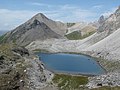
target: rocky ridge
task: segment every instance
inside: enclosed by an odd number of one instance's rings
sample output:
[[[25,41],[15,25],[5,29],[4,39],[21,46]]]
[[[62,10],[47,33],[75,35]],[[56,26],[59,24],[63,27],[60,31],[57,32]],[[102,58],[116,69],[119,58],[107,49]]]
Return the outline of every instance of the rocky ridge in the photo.
[[[104,31],[108,31],[109,33],[107,34],[110,34],[116,30],[120,28],[120,5],[117,10],[116,9],[115,13],[112,14],[107,18],[102,17],[104,16],[100,17],[99,21],[100,23],[99,22],[100,25],[98,29],[99,32]]]

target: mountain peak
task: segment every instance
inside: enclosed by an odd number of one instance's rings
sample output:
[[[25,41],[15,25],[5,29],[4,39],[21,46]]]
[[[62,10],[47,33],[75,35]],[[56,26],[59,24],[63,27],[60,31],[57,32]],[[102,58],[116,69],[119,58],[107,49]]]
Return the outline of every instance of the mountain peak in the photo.
[[[119,6],[115,13],[118,17],[120,14],[120,6]]]
[[[61,24],[48,18],[43,14],[41,13],[39,13],[37,14],[23,24],[19,26],[6,35],[7,38],[1,41],[4,42],[14,42],[20,45],[27,45],[32,42],[36,40],[44,40],[54,38],[64,38],[64,33],[66,32],[66,28],[64,24],[61,23]]]
[[[120,6],[117,8],[120,9]]]
[[[38,13],[34,16],[46,16],[42,13]]]
[[[34,18],[38,20],[44,19],[48,19],[43,13],[39,13],[37,14],[32,18]]]
[[[103,15],[99,18],[98,22],[99,24],[103,24],[103,23],[105,19]]]

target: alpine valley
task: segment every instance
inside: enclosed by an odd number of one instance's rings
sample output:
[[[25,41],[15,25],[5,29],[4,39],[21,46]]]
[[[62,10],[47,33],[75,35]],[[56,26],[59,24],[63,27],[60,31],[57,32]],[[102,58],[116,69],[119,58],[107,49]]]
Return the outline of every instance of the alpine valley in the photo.
[[[90,23],[82,22],[71,23],[71,22],[66,23],[59,21],[55,21],[50,19],[42,13],[37,14],[27,21],[14,29],[0,36],[0,90],[120,90],[120,5],[116,11],[107,17],[102,16],[95,22]],[[94,74],[75,73],[65,72],[56,72],[50,68],[46,67],[47,66],[42,59],[42,56],[39,56],[38,53],[47,54],[60,54],[74,55],[78,58],[77,56],[85,56],[90,63],[91,58],[94,60],[92,64],[90,64],[94,66],[96,65],[106,72],[98,75]],[[89,64],[83,66],[89,68]],[[66,63],[70,63],[69,61]]]

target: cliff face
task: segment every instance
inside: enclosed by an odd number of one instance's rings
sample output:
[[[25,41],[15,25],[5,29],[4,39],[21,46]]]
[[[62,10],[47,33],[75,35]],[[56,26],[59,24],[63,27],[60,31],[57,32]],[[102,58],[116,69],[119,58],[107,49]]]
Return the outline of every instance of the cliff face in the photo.
[[[98,29],[99,32],[106,31],[110,32],[107,34],[109,34],[120,28],[120,7],[114,12],[116,13],[111,14],[108,18],[104,19],[103,15],[102,17],[100,17],[99,21],[100,27]]]
[[[5,44],[4,45],[0,45],[0,90],[37,90],[41,88],[46,87],[51,80],[53,76],[53,74],[45,69],[42,63],[40,62],[38,57],[32,54],[26,49],[23,47],[15,47],[11,45]]]

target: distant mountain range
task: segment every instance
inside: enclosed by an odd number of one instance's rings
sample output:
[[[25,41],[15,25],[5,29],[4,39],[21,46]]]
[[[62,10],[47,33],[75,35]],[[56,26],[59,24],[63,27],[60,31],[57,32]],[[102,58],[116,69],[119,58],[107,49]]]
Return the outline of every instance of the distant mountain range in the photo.
[[[79,23],[63,23],[59,21],[54,21],[48,18],[44,15],[41,13],[39,13],[23,24],[19,26],[13,30],[5,34],[3,38],[1,39],[1,43],[6,42],[13,42],[19,45],[25,46],[29,44],[34,41],[39,40],[44,41],[44,40],[53,38],[60,39],[66,39],[65,35],[73,32],[76,31],[82,35],[84,35],[88,34],[92,32],[96,32],[97,30],[97,33],[105,32],[100,36],[99,35],[95,37],[94,36],[91,43],[93,44],[103,39],[112,33],[116,30],[120,28],[120,6],[116,11],[115,13],[111,14],[108,18],[104,18],[102,15],[98,21],[98,22],[93,23],[89,23],[89,24],[83,22]]]

